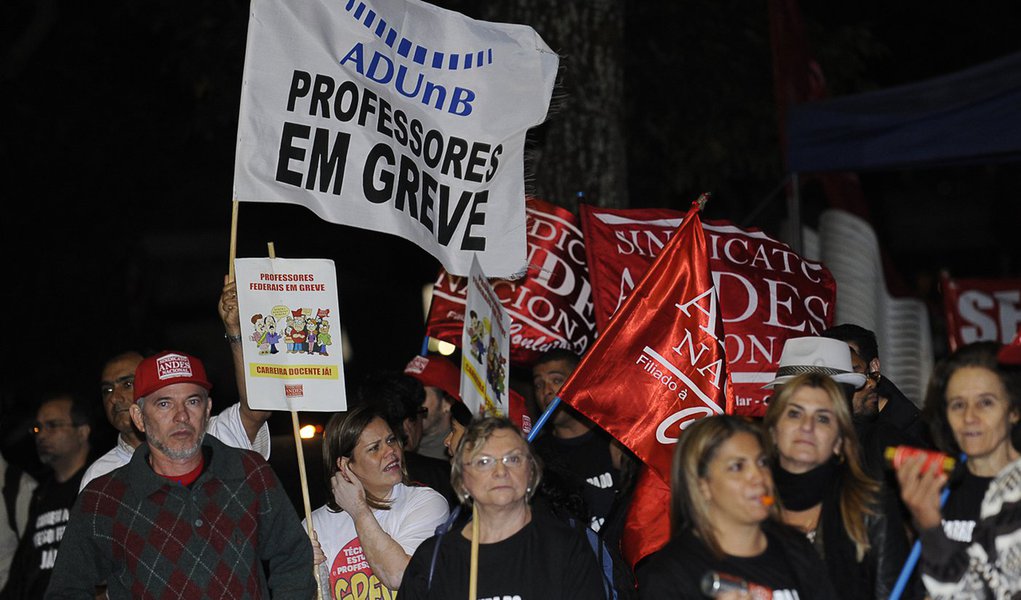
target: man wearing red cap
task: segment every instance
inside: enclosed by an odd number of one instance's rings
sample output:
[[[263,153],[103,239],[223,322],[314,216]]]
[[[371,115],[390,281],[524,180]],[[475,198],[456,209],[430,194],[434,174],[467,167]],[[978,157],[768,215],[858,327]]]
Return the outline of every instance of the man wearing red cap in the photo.
[[[426,397],[423,406],[427,411],[422,422],[423,433],[417,451],[421,455],[444,460],[448,459],[443,441],[449,432],[451,425],[450,411],[453,403],[460,401],[460,371],[453,363],[443,357],[433,356],[416,356],[406,366],[404,372],[420,381],[425,388]]]
[[[251,410],[247,403],[244,378],[244,367],[241,344],[241,331],[236,294],[236,283],[227,281],[224,286],[218,307],[225,329],[225,334],[230,343],[240,398],[240,402],[234,404],[210,419],[207,432],[229,446],[255,451],[268,460],[270,455],[271,439],[266,423],[273,412]],[[133,425],[129,413],[132,403],[135,368],[143,361],[143,355],[135,351],[127,351],[111,358],[104,366],[101,376],[101,392],[104,410],[110,424],[119,432],[116,445],[88,467],[81,481],[81,490],[94,479],[128,463],[133,452],[144,441]]]
[[[211,410],[210,387],[202,362],[182,352],[166,351],[141,361],[135,372],[131,421],[147,436],[126,465],[96,479],[83,490],[73,508],[46,598],[91,598],[96,586],[106,581],[110,598],[182,597],[252,597],[309,598],[315,592],[311,546],[292,505],[268,463],[256,453],[232,448],[205,434]]]

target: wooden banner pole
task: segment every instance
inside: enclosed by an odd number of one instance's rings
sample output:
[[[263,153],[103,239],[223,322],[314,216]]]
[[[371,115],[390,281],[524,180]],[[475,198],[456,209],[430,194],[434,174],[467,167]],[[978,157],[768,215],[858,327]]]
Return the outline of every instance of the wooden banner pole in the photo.
[[[300,426],[298,412],[292,409],[291,411],[292,421],[292,426],[296,449],[303,503],[309,537],[311,538],[313,534],[313,527],[309,494],[303,448],[300,432]],[[322,600],[322,593],[319,569],[314,567],[314,572],[317,585],[317,597]],[[274,242],[267,242],[268,250],[270,259],[276,259]]]
[[[234,261],[236,256],[237,229],[239,206],[239,201],[234,198],[232,205],[231,229],[230,233],[229,254],[228,281],[235,281]]]

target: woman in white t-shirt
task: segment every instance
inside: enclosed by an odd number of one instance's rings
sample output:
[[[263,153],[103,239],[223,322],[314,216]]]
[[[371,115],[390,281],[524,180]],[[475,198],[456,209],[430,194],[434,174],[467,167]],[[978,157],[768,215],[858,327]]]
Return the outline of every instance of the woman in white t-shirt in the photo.
[[[329,421],[324,432],[323,453],[326,476],[332,492],[332,499],[312,513],[312,523],[321,551],[317,548],[317,564],[325,563],[326,569],[320,569],[321,584],[329,589],[330,598],[345,598],[355,590],[369,590],[367,597],[389,597],[398,589],[411,556],[422,541],[433,534],[437,526],[445,521],[448,515],[448,504],[441,494],[429,488],[408,485],[400,441],[383,418],[369,407],[360,407],[348,412],[337,413]]]

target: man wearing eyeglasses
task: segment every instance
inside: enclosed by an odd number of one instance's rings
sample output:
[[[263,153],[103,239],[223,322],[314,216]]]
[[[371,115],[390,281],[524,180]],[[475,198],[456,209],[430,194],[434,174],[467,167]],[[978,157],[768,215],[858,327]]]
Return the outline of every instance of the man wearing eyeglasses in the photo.
[[[49,397],[40,404],[33,429],[39,460],[52,471],[37,487],[30,503],[28,524],[11,564],[10,577],[0,596],[4,599],[12,598],[22,599],[43,598],[53,567],[70,510],[76,499],[80,483],[88,461],[90,448],[89,437],[91,430],[88,411],[77,399],[67,393]]]
[[[882,375],[877,340],[874,332],[854,324],[841,324],[823,331],[821,336],[846,342],[851,351],[852,365],[855,372],[864,374],[867,378],[864,386],[856,391],[852,399],[852,408],[856,418],[874,421],[900,430],[928,445],[929,436],[925,422],[921,417],[919,408],[898,389],[886,376]]]
[[[452,362],[440,355],[414,356],[405,367],[404,373],[420,381],[425,388],[425,398],[422,408],[426,409],[422,421],[422,437],[417,452],[421,455],[446,461],[448,457],[444,441],[451,429],[451,408],[455,402],[460,402],[460,369]]]

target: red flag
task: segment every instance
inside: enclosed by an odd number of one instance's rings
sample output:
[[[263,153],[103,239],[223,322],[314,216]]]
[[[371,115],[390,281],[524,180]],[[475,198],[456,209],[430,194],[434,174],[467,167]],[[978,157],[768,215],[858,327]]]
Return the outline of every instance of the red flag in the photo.
[[[726,331],[727,368],[733,384],[734,406],[727,406],[726,413],[762,417],[770,391],[761,387],[773,379],[785,340],[791,337],[814,335],[831,326],[835,312],[836,284],[830,272],[820,263],[804,259],[783,243],[754,228],[740,228],[727,221],[704,221],[702,226],[705,233],[708,262],[720,302],[719,308]],[[676,232],[684,216],[683,212],[665,209],[607,209],[581,205],[581,213],[596,321],[600,328],[605,328],[612,316]]]
[[[669,513],[671,494],[669,485],[650,469],[643,469],[634,489],[631,503],[628,509],[621,542],[621,551],[624,559],[633,567],[638,561],[666,545],[670,538]]]
[[[682,429],[695,418],[722,413],[732,398],[725,358],[723,324],[706,254],[705,236],[695,202],[675,234],[560,391],[560,397],[614,436],[641,458],[661,483],[669,483],[673,450]],[[653,505],[640,501],[655,496],[642,494],[633,499],[632,515],[659,514],[645,527],[631,530],[633,537],[626,539],[623,545],[647,552],[655,549],[648,539],[665,540],[669,534],[668,505],[659,500]],[[645,555],[630,557],[634,563]]]
[[[514,390],[510,388],[509,392],[508,411],[508,418],[518,426],[526,436],[530,433],[532,425],[531,415],[528,412],[524,397]]]
[[[581,355],[595,338],[595,324],[583,237],[576,218],[571,212],[536,198],[527,198],[526,203],[526,232],[528,251],[528,270],[523,278],[515,280],[491,279],[494,290],[511,318],[511,340],[510,362],[516,366],[529,366],[550,348],[568,348]],[[434,287],[432,301],[427,321],[426,335],[457,345],[461,345],[468,279],[454,276],[441,270]]]
[[[949,349],[953,351],[963,345],[978,341],[996,341],[1002,344],[1010,344],[1021,327],[1021,279],[954,279],[944,271],[940,277],[940,287],[943,297],[944,314],[946,319]]]

